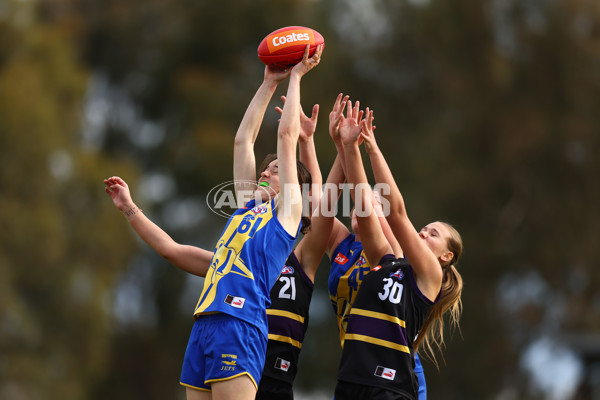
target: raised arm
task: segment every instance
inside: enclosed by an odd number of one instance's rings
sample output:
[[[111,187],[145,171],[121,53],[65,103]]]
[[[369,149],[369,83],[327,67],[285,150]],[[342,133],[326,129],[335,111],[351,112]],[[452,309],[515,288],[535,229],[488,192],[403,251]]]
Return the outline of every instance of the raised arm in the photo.
[[[374,192],[374,207],[379,219],[382,230],[396,257],[403,257],[403,252],[401,246],[395,237],[388,222],[386,217],[389,215],[389,204],[387,199],[382,199],[380,191],[385,193],[389,193],[388,187],[384,185]],[[374,133],[375,126],[373,124],[374,118],[373,111],[367,108],[368,112],[365,116],[364,122],[362,126],[361,136],[364,140],[363,144],[367,154],[371,155],[379,150]]]
[[[438,259],[419,236],[419,234],[408,217],[404,201],[387,163],[380,150],[371,139],[365,125],[362,135],[365,141],[370,143],[366,147],[370,159],[373,172],[377,185],[385,189],[381,193],[383,200],[388,202],[389,208],[388,222],[393,233],[414,270],[417,283],[422,293],[430,299],[435,299],[440,289],[443,276]],[[372,123],[372,114],[366,118]]]
[[[355,106],[353,110],[349,101],[348,103],[348,115],[340,126],[340,134],[345,160],[345,168],[346,178],[350,184],[350,191],[355,204],[355,208],[364,250],[369,261],[373,265],[377,265],[385,254],[393,254],[393,250],[384,235],[378,218],[373,207],[373,194],[367,180],[359,148],[359,139],[362,125],[365,120],[358,120],[359,116]]]
[[[335,210],[341,187],[345,180],[341,159],[338,154],[328,176],[327,182],[317,207],[312,214],[311,229],[295,249],[296,255],[304,260],[305,270],[316,271],[324,253],[331,259],[331,254],[337,246],[349,233],[348,228],[335,217]],[[339,125],[344,117],[343,113],[348,97],[340,93],[335,100],[332,110],[329,115],[329,134],[334,141],[339,141]]]
[[[186,272],[196,275],[204,277],[210,265],[213,253],[209,251],[193,246],[183,245],[176,242],[165,232],[144,215],[141,209],[136,206],[131,197],[129,188],[126,182],[119,177],[115,176],[104,180],[106,193],[112,198],[114,204],[125,216],[132,227],[141,238],[149,245],[161,256],[178,268]]]
[[[312,214],[310,229],[299,243],[294,250],[296,256],[306,275],[314,282],[315,275],[323,255],[325,244],[328,238],[323,228],[320,228],[320,210],[319,203],[321,199],[322,181],[322,176],[316,154],[314,142],[314,133],[316,129],[319,108],[319,104],[315,104],[312,110],[312,114],[309,119],[300,107],[300,115],[299,154],[300,160],[307,168],[311,174],[312,185],[311,190],[311,216]],[[278,107],[275,109],[281,114],[283,110]],[[285,96],[281,96],[284,103],[286,99]]]
[[[313,105],[311,117],[306,116],[301,106],[299,111],[300,119],[300,130],[298,143],[299,149],[299,159],[307,168],[311,175],[312,184],[314,191],[318,190],[319,194],[313,191],[314,198],[318,200],[322,184],[322,176],[316,154],[316,151],[314,143],[314,134],[316,130],[319,108],[319,104]],[[283,109],[279,107],[276,107],[276,111],[282,114]],[[280,96],[285,105],[286,96]],[[316,207],[317,203],[315,202],[313,209]]]
[[[330,171],[325,189],[315,210],[312,217],[310,231],[305,235],[296,248],[295,252],[306,274],[313,280],[322,258],[325,252],[331,260],[331,254],[335,248],[349,233],[348,228],[340,221],[335,216],[335,209],[339,193],[340,183],[344,182],[344,175],[339,157],[337,157]]]
[[[266,66],[265,68],[264,79],[249,105],[244,115],[236,134],[234,145],[234,176],[236,193],[240,190],[246,190],[253,191],[255,187],[251,182],[256,182],[256,170],[254,149],[254,145],[262,123],[266,109],[279,83],[289,76],[290,70],[283,71],[276,70]]]
[[[284,105],[278,130],[277,149],[279,181],[280,190],[279,195],[279,202],[277,208],[277,216],[283,228],[290,234],[296,236],[302,215],[302,202],[297,173],[296,149],[300,132],[300,82],[303,76],[318,64],[324,46],[319,45],[312,58],[308,57],[309,46],[307,45],[303,60],[292,68],[290,75],[286,101]]]
[[[317,157],[314,141],[314,134],[316,127],[319,109],[319,104],[314,104],[312,111],[311,118],[308,118],[300,107],[300,126],[301,126],[299,138],[299,159],[307,168],[311,174],[313,197],[318,200],[319,199],[322,185],[322,176]],[[313,210],[317,205],[315,204]]]

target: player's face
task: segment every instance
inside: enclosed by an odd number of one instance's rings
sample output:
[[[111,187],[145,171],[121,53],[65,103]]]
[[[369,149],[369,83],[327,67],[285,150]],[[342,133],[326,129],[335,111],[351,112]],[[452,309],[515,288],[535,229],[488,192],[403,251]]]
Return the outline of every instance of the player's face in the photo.
[[[264,182],[268,183],[268,190],[262,189],[259,187],[257,190],[261,195],[263,201],[268,201],[273,193],[279,193],[279,183],[278,164],[278,160],[273,160],[267,167],[264,171],[262,171],[259,178],[258,183]]]
[[[453,254],[448,248],[448,241],[450,237],[450,233],[447,227],[443,224],[439,222],[434,222],[423,227],[419,233],[419,236],[425,241],[427,245],[437,258],[442,262],[446,262],[452,260]]]

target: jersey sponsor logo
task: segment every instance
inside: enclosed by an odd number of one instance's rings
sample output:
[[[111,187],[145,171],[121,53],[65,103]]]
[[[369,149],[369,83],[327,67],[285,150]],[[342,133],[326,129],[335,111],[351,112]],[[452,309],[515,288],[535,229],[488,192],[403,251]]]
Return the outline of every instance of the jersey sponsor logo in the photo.
[[[287,266],[288,265],[284,266],[281,272],[281,274],[286,275],[293,274],[294,272],[294,271],[293,267]]]
[[[374,374],[376,376],[389,380],[394,380],[396,372],[396,370],[380,366],[377,366],[376,370]]]
[[[291,362],[280,358],[279,357],[276,359],[275,368],[286,372],[288,371],[291,364]]]
[[[245,303],[246,298],[234,296],[228,294],[225,299],[224,302],[236,308],[242,309]]]
[[[349,260],[343,254],[339,253],[338,254],[335,258],[335,262],[337,262],[339,264],[343,265]]]
[[[395,272],[390,274],[390,277],[394,276],[400,280],[402,280],[404,275],[403,271],[400,269]]]
[[[358,266],[364,265],[366,263],[366,259],[362,254],[359,258],[359,259],[356,264]]]
[[[258,205],[260,206],[256,206],[250,211],[253,212],[255,215],[260,214],[264,214],[268,212],[268,208],[264,205]]]

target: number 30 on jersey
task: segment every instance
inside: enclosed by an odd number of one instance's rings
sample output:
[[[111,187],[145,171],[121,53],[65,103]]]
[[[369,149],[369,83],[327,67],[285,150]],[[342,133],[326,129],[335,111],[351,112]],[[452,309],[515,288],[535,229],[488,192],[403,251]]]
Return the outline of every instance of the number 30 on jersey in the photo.
[[[383,293],[381,292],[378,293],[380,299],[383,301],[389,300],[391,303],[396,304],[400,303],[402,295],[403,290],[403,286],[401,283],[390,278],[384,278],[383,281],[384,282]]]

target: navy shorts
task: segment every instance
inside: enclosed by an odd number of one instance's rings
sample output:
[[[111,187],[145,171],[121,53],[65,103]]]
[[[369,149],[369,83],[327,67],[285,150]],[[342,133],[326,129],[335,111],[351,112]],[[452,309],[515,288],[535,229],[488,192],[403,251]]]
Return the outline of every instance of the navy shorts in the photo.
[[[286,382],[281,381],[273,378],[267,377],[263,377],[261,381],[256,395],[255,400],[294,400],[292,385]]]
[[[267,342],[267,338],[255,326],[234,317],[221,313],[199,317],[194,324],[187,347],[183,363],[180,383],[184,386],[199,390],[210,391],[210,383],[229,380],[245,374],[249,376],[257,389],[264,366]]]

